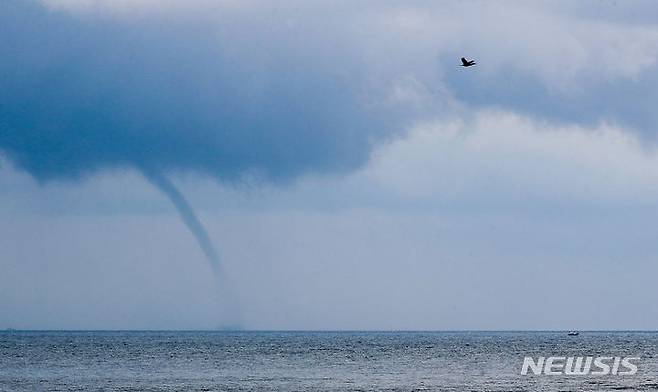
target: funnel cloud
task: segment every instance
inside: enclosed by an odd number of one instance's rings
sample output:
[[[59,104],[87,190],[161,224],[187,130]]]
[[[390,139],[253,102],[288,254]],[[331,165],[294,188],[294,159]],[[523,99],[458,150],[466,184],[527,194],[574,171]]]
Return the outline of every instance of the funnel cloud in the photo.
[[[195,238],[200,248],[204,254],[217,278],[222,278],[222,269],[219,256],[205,229],[189,203],[183,195],[169,179],[160,172],[152,168],[140,167],[140,171],[147,180],[165,195],[166,195],[175,207],[179,214],[182,220]]]

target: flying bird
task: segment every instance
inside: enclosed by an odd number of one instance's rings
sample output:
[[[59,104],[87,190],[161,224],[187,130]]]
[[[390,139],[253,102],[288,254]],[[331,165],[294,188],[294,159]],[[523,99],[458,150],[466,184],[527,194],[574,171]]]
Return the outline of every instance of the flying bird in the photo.
[[[461,60],[462,64],[460,65],[464,67],[469,67],[474,65],[477,63],[473,60],[467,60],[466,58],[462,57]]]

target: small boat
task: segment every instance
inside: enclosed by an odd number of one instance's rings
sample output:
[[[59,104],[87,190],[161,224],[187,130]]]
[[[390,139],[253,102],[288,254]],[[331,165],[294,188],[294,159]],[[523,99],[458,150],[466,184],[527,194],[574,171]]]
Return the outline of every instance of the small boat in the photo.
[[[579,334],[579,332],[577,331],[569,331],[567,335],[570,336],[578,336]]]

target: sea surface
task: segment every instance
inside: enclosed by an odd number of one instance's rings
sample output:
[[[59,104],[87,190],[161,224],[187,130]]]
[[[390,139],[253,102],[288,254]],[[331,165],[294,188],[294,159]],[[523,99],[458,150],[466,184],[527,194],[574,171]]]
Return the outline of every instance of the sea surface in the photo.
[[[568,336],[563,332],[102,332],[42,332],[0,331],[0,391],[559,391],[658,390],[658,332],[583,332],[578,336]],[[636,375],[580,376],[520,375],[525,356],[580,356],[640,356]]]

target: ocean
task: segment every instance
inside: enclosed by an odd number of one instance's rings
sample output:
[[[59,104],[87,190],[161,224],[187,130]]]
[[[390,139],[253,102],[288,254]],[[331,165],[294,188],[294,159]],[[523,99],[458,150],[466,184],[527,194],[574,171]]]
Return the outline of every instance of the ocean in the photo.
[[[564,332],[194,332],[93,331],[88,332],[0,331],[0,391],[559,391],[658,390],[658,332],[581,332],[579,336],[569,336]],[[572,375],[521,374],[524,357],[557,356],[586,356],[635,357],[636,374]]]

